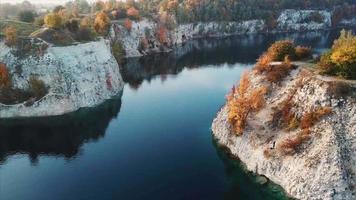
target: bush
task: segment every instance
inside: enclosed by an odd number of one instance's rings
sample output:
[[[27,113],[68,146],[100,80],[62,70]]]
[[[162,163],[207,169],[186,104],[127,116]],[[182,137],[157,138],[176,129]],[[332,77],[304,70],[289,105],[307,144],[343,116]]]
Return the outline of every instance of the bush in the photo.
[[[127,11],[127,16],[132,19],[135,20],[139,19],[139,12],[136,8],[132,7],[130,7]]]
[[[267,51],[267,54],[271,61],[283,61],[286,56],[288,56],[292,59],[296,58],[295,57],[295,46],[293,41],[289,40],[280,40],[282,41],[278,41],[271,45]]]
[[[35,25],[41,27],[44,25],[44,18],[42,17],[37,17],[34,22]]]
[[[318,67],[321,72],[322,73],[330,75],[337,75],[345,78],[356,79],[356,36],[353,35],[351,31],[346,31],[342,30],[339,39],[335,40],[331,50],[323,54],[318,64]]]
[[[34,22],[35,18],[35,16],[34,12],[29,10],[24,10],[26,11],[21,11],[19,14],[19,20],[25,22],[31,23]]]
[[[6,64],[2,63],[0,63],[0,90],[5,90],[11,88],[11,84],[12,86],[10,75],[7,68]]]
[[[80,27],[80,28],[77,34],[77,39],[80,41],[91,41],[95,39],[96,35],[92,30],[92,29],[84,27]]]
[[[266,79],[271,82],[280,82],[290,71],[293,67],[291,63],[291,59],[297,58],[296,53],[296,49],[293,41],[287,40],[281,40],[283,41],[278,41],[271,45],[266,52],[259,57],[258,61],[253,69],[259,74],[266,73]],[[298,51],[299,57],[306,57],[308,49],[304,47],[298,47]],[[283,61],[283,64],[277,64],[271,65],[271,62],[275,61]]]
[[[157,34],[158,41],[162,44],[167,45],[168,41],[167,34],[167,28],[165,26],[161,25],[159,26],[158,27],[156,35]]]
[[[112,44],[112,51],[114,56],[119,64],[123,64],[125,62],[125,58],[126,54],[125,50],[121,41],[116,41],[116,42]]]
[[[246,126],[246,121],[249,114],[251,112],[257,111],[262,108],[265,102],[264,96],[267,92],[267,88],[263,87],[257,88],[249,92],[248,91],[250,86],[250,82],[248,73],[244,73],[240,80],[240,84],[238,87],[234,87],[231,92],[227,97],[228,115],[228,120],[236,134],[242,135],[244,130]]]
[[[42,80],[40,80],[35,77],[31,77],[29,81],[29,92],[33,98],[39,99],[46,95],[48,91],[47,92],[47,88],[45,84]]]
[[[305,129],[301,131],[293,138],[288,138],[284,140],[278,144],[277,149],[284,155],[292,155],[297,152],[298,149],[301,145],[302,144],[310,139],[310,131],[309,129]]]
[[[295,49],[295,54],[297,59],[299,60],[311,58],[312,54],[311,48],[310,47],[298,46]]]
[[[98,33],[102,34],[106,34],[108,30],[110,23],[110,19],[105,12],[101,11],[99,12],[98,12],[94,21],[94,30]]]
[[[258,74],[260,74],[264,73],[265,75],[266,80],[273,83],[279,83],[283,78],[287,76],[294,66],[292,65],[290,60],[288,56],[286,56],[284,62],[280,64],[273,64],[275,65],[270,64],[270,58],[267,54],[263,54],[260,58],[254,69]]]
[[[62,25],[62,21],[63,21],[61,16],[56,13],[49,13],[51,14],[47,14],[44,19],[44,22],[47,27],[55,29],[59,29]]]
[[[78,20],[74,19],[69,19],[71,20],[66,21],[65,25],[66,29],[68,29],[70,32],[75,33],[79,30],[79,24]]]
[[[124,27],[130,32],[132,28],[132,21],[129,19],[125,19],[124,23]]]
[[[7,28],[6,26],[4,33],[5,31],[5,41],[6,45],[11,46],[17,45],[16,44],[18,40],[18,33],[16,28],[12,26],[8,26]]]
[[[310,128],[324,116],[325,116],[331,113],[332,111],[333,110],[329,107],[322,107],[310,112],[305,113],[302,117],[301,119],[300,126],[303,129],[308,129]]]

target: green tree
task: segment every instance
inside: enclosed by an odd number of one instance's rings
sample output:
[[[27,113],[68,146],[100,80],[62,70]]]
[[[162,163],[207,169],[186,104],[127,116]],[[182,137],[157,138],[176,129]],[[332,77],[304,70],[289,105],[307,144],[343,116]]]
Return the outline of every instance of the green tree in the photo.
[[[31,23],[34,22],[35,18],[35,14],[34,12],[29,10],[24,10],[26,11],[22,11],[18,14],[20,15],[18,16],[20,21]]]

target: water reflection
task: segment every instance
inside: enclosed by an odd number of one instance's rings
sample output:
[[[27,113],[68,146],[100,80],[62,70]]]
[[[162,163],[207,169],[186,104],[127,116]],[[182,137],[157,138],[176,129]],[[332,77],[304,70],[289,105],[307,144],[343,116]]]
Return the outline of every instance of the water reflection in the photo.
[[[81,146],[85,143],[90,142],[95,142],[104,136],[109,123],[112,119],[117,117],[121,106],[121,96],[107,101],[99,106],[92,108],[85,108],[73,113],[62,116],[43,118],[28,119],[0,120],[0,164],[6,161],[9,156],[20,153],[21,154],[27,154],[34,165],[38,161],[38,157],[42,155],[47,155],[59,157],[63,157],[67,159],[71,159],[76,157],[80,151]]]
[[[320,52],[331,46],[333,39],[337,38],[339,34],[339,30],[333,31],[323,31],[303,33],[264,34],[246,35],[237,36],[220,39],[204,39],[191,41],[180,47],[171,53],[167,54],[158,54],[140,58],[130,59],[125,65],[121,67],[121,71],[124,81],[128,83],[131,88],[138,89],[144,80],[150,82],[153,78],[160,77],[163,83],[169,75],[176,75],[183,71],[185,68],[189,69],[198,68],[202,66],[223,66],[220,64],[230,64],[239,63],[250,64],[254,63],[261,53],[265,51],[274,41],[282,39],[292,39],[299,45],[304,45],[313,47],[315,52]]]
[[[236,158],[232,156],[226,148],[218,145],[216,141],[213,138],[213,144],[216,149],[217,154],[220,159],[224,164],[225,168],[225,172],[227,180],[228,188],[224,195],[224,199],[236,199],[236,197],[240,197],[243,199],[266,200],[276,200],[274,199],[282,200],[286,200],[290,199],[279,185],[274,184],[267,179],[261,176],[248,172],[243,163]]]

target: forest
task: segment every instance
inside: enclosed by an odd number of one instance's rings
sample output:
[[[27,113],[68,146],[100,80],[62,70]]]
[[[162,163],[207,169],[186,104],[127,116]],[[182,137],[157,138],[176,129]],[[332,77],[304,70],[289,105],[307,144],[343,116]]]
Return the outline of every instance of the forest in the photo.
[[[160,16],[173,18],[178,24],[185,23],[203,21],[235,21],[253,19],[265,19],[271,23],[278,15],[281,10],[288,9],[321,9],[334,10],[337,14],[337,18],[348,18],[356,14],[355,0],[136,0],[128,0],[125,2],[113,0],[103,1],[97,1],[92,4],[85,0],[73,0],[57,7],[56,10],[64,8],[70,10],[74,13],[87,14],[94,13],[98,11],[105,10],[113,19],[125,18],[128,14],[127,10],[134,8],[136,13],[141,17],[156,18]],[[1,4],[0,9],[0,18],[7,18],[13,15],[19,15],[25,10],[34,10],[35,6],[31,5],[27,0],[20,4]]]

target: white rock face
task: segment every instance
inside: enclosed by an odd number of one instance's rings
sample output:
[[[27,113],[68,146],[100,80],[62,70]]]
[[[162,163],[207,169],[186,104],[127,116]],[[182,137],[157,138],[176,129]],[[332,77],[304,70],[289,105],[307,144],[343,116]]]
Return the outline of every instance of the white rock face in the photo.
[[[59,115],[80,109],[78,108],[95,106],[116,95],[118,95],[123,88],[123,82],[119,71],[119,67],[115,59],[112,55],[110,45],[107,40],[102,39],[98,41],[62,47],[49,46],[44,55],[40,56],[30,55],[23,58],[16,57],[9,48],[0,42],[0,62],[6,64],[12,77],[13,87],[24,89],[28,89],[28,81],[31,76],[35,76],[46,84],[49,88],[49,93],[44,97],[30,106],[26,106],[26,104],[22,103],[15,105],[6,105],[0,104],[0,118],[29,117],[33,117]],[[21,73],[15,71],[20,67]]]
[[[325,80],[314,75],[305,79],[304,85],[298,89],[292,99],[295,104],[293,108],[296,114],[300,115],[313,107],[332,106],[332,113],[322,119],[311,128],[311,139],[302,145],[297,153],[292,155],[279,155],[277,145],[285,139],[295,136],[300,130],[288,131],[272,128],[269,124],[271,117],[272,108],[289,96],[301,77],[298,69],[292,72],[280,86],[272,86],[272,93],[268,95],[266,105],[261,111],[248,118],[248,124],[242,136],[238,136],[231,131],[231,126],[227,120],[228,108],[224,106],[213,121],[212,128],[213,134],[219,144],[228,147],[232,154],[238,157],[244,162],[249,170],[267,177],[284,188],[288,194],[298,199],[319,199],[328,200],[334,199],[347,200],[356,199],[355,193],[356,177],[356,99],[352,97],[337,97],[330,94],[330,80]],[[258,87],[264,82],[260,75],[252,77],[252,87]],[[267,150],[272,156],[268,157],[263,154]],[[274,142],[277,148],[273,148]]]
[[[349,27],[356,27],[356,18],[351,18],[353,19],[344,19],[339,22],[339,25]]]
[[[123,44],[126,53],[126,57],[137,57],[156,52],[160,52],[171,51],[175,46],[196,38],[209,37],[222,37],[231,35],[255,33],[261,32],[264,27],[264,20],[252,20],[241,22],[220,22],[198,23],[193,23],[180,25],[174,29],[167,32],[167,36],[169,48],[162,47],[156,36],[157,25],[155,22],[145,19],[138,22],[133,22],[131,31],[129,31],[124,27],[118,23],[112,26],[110,33],[112,40],[120,40]],[[141,38],[148,38],[153,45],[153,47],[141,52],[138,49]]]
[[[307,10],[299,10],[289,9],[291,10],[286,10],[282,12],[278,19],[277,18],[278,29],[282,31],[300,31],[317,30],[326,29],[331,27],[331,13],[327,11]],[[314,21],[313,18],[320,18],[316,21]]]
[[[178,45],[193,39],[207,37],[223,37],[242,34],[251,34],[264,32],[267,28],[264,20],[250,20],[238,22],[203,22],[183,24],[179,25],[175,28],[167,32],[167,45],[162,45],[157,38],[157,29],[158,25],[154,22],[146,19],[137,22],[133,22],[131,31],[129,31],[119,22],[115,22],[110,32],[111,38],[113,40],[120,40],[122,43],[126,52],[126,57],[138,57],[153,53],[171,51]],[[277,21],[277,28],[272,32],[299,31],[306,31],[326,29],[331,28],[331,12],[314,10],[285,10],[280,15]],[[140,42],[143,38],[147,38],[151,42],[151,47],[142,51],[138,51]]]

